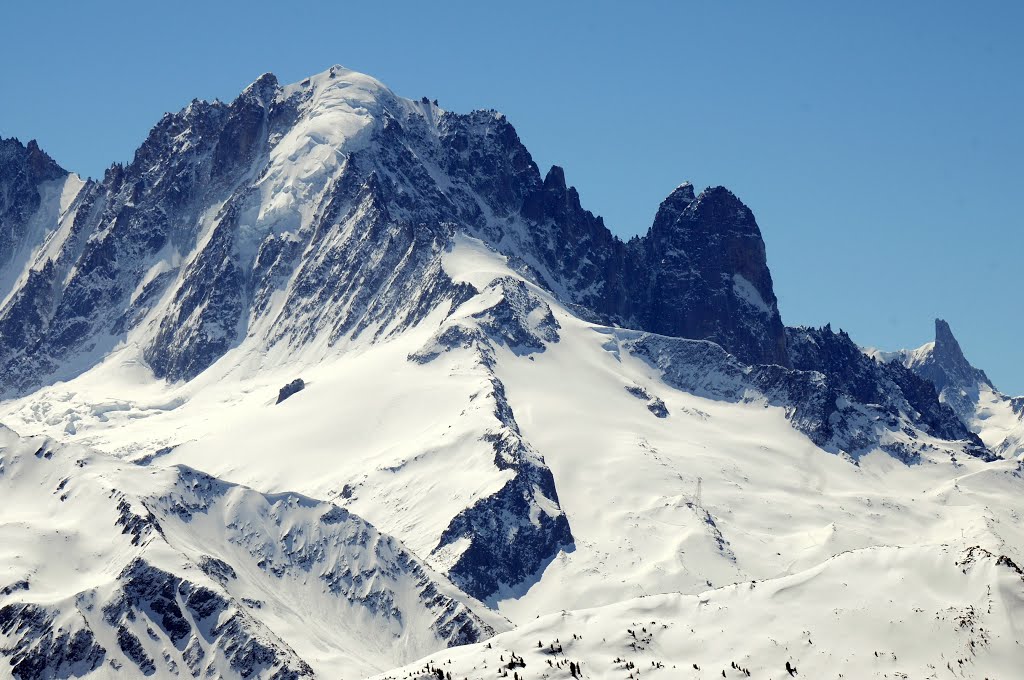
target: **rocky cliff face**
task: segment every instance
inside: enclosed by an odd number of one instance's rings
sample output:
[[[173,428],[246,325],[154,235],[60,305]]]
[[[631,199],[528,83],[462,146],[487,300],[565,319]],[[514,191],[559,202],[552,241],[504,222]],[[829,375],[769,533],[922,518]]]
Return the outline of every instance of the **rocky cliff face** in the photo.
[[[640,307],[636,312],[640,328],[665,335],[714,341],[747,363],[789,365],[785,334],[767,264],[764,243],[752,212],[729,191],[722,187],[710,188],[695,197],[692,186],[685,184],[677,189],[661,204],[652,227],[638,247],[644,254],[644,270],[650,272],[638,295]]]
[[[4,300],[24,276],[24,266],[34,251],[42,246],[76,196],[82,185],[80,180],[63,169],[32,140],[26,146],[16,139],[0,139],[0,301]]]
[[[272,75],[262,76],[230,104],[195,101],[179,113],[164,116],[128,165],[111,167],[102,181],[88,186],[58,248],[24,255],[25,280],[9,283],[9,300],[0,311],[0,360],[7,394],[17,394],[90,365],[131,334],[146,346],[146,359],[158,377],[190,380],[248,335],[263,334],[268,344],[302,345],[324,331],[333,343],[372,328],[378,337],[396,314],[408,325],[457,295],[436,269],[437,258],[455,231],[475,235],[513,259],[519,269],[584,313],[664,334],[714,340],[746,362],[787,364],[784,339],[758,228],[749,210],[725,189],[712,189],[695,198],[688,184],[666,199],[648,236],[626,245],[585,209],[557,166],[544,179],[508,121],[494,112],[448,113],[429,103],[404,101],[370,78],[337,68],[293,86],[281,87]],[[9,156],[1,169],[5,185],[17,188],[5,209],[4,229],[17,232],[38,201],[31,187],[65,173],[33,145]]]
[[[803,437],[854,464],[879,449],[900,461],[982,466],[995,458],[968,422],[990,382],[967,362],[947,325],[938,321],[935,345],[880,363],[832,328],[784,328],[760,230],[751,210],[726,188],[681,185],[664,200],[648,233],[624,243],[587,209],[559,166],[543,175],[507,119],[494,111],[453,114],[430,102],[404,100],[370,77],[336,67],[291,86],[263,75],[231,103],[197,101],[158,122],[129,164],[113,166],[100,181],[84,183],[63,171],[33,144],[0,141],[0,397],[41,431],[98,435],[117,456],[136,456],[136,466],[47,442],[0,436],[0,486],[16,519],[0,527],[21,536],[45,536],[37,564],[0,583],[0,651],[22,675],[103,673],[297,678],[312,673],[307,656],[361,669],[364,656],[403,659],[486,637],[504,622],[486,607],[527,593],[589,546],[579,496],[571,518],[569,488],[585,466],[600,468],[619,483],[600,441],[580,448],[580,428],[546,446],[525,374],[549,391],[559,381],[575,386],[549,412],[600,411],[626,388],[667,444],[708,415],[680,405],[669,387],[715,400],[775,407],[788,442],[813,449]],[[178,444],[227,475],[240,474],[311,447],[319,491],[354,512],[295,493],[265,493],[165,462]],[[253,436],[239,452],[205,449],[220,426],[194,414],[246,402],[250,424],[275,421],[286,432],[315,411],[328,434],[283,440]],[[95,386],[139,363],[147,393],[96,403]],[[684,454],[677,475],[654,475],[669,508],[698,510],[678,489],[694,457]],[[347,440],[335,419],[377,392],[394,399],[355,410],[372,434]],[[47,527],[50,517],[87,516],[103,530],[82,540]],[[710,513],[700,508],[698,520],[728,563],[738,562]],[[377,352],[356,385],[318,381]],[[273,407],[274,392],[299,372],[310,388]],[[251,382],[283,369],[261,406]],[[378,428],[411,432],[377,452]],[[403,398],[417,380],[427,398],[400,400],[383,387],[398,385]],[[572,468],[551,463],[577,446],[587,454]],[[1023,403],[998,396],[1008,412],[1024,423]],[[400,537],[404,545],[353,514],[356,510]],[[682,568],[678,549],[655,570]],[[634,440],[636,420],[609,435]],[[601,548],[600,564],[626,550]],[[644,440],[639,454],[665,460]],[[69,573],[56,553],[75,564]]]
[[[965,356],[948,323],[941,319],[935,319],[935,339],[929,348],[921,348],[925,351],[907,353],[904,363],[916,374],[932,383],[942,399],[947,404],[964,420],[968,422],[972,418],[979,399],[979,387],[995,388],[983,371],[972,366]]]
[[[999,392],[984,371],[973,366],[964,354],[948,323],[941,319],[935,319],[935,340],[916,349],[877,354],[887,362],[900,365],[934,389],[943,406],[949,408],[968,429],[978,434],[991,450],[1002,455],[1015,455],[1024,448],[1024,411],[1021,407],[1022,397],[1012,398]]]
[[[890,422],[908,421],[911,426],[943,440],[967,442],[966,453],[984,458],[991,458],[991,454],[976,435],[961,422],[952,409],[939,401],[933,386],[900,364],[880,362],[864,354],[844,331],[834,332],[829,325],[821,329],[805,328],[787,328],[790,351],[795,369],[822,373],[836,396],[880,409]]]
[[[265,495],[182,466],[160,470],[119,463],[106,456],[42,439],[22,439],[0,426],[0,486],[6,499],[32,509],[4,530],[4,542],[36,542],[8,567],[16,569],[20,577],[0,588],[0,655],[17,678],[80,677],[102,668],[106,676],[309,678],[326,668],[313,669],[302,657],[309,638],[322,640],[314,658],[334,658],[350,668],[374,671],[374,659],[415,658],[440,648],[480,641],[504,626],[503,620],[466,596],[395,540],[338,506],[294,494]],[[80,531],[65,532],[57,517],[89,516]],[[310,609],[318,611],[314,620],[305,620]]]
[[[43,151],[33,139],[26,146],[16,139],[0,139],[0,266],[9,263],[17,249],[24,244],[30,222],[42,205],[44,185],[63,179],[69,174]]]
[[[548,271],[563,273],[562,283],[570,300],[613,322],[669,336],[711,340],[747,363],[789,365],[785,334],[769,272],[763,240],[752,212],[734,195],[723,187],[708,188],[697,197],[691,184],[682,184],[663,201],[647,234],[624,243],[611,235],[599,218],[582,209],[576,189],[567,188],[562,168],[552,167],[541,189],[529,195],[522,214],[536,225],[533,233],[546,236],[536,244]]]
[[[864,355],[844,332],[834,333],[829,326],[820,329],[804,328],[787,329],[794,368],[771,365],[746,366],[714,344],[645,334],[627,339],[624,347],[660,370],[667,384],[713,399],[739,402],[760,401],[765,404],[783,407],[791,424],[821,448],[855,461],[863,454],[879,448],[907,464],[917,463],[922,453],[934,449],[937,443],[950,455],[965,454],[989,461],[996,459],[978,438],[963,425],[949,408],[939,403],[931,385],[901,366],[882,364]]]
[[[0,225],[4,229],[0,233],[0,263],[7,264],[17,247],[23,243],[29,221],[39,209],[43,198],[40,194],[40,187],[45,183],[65,178],[69,173],[43,152],[34,139],[26,145],[16,139],[0,139]]]

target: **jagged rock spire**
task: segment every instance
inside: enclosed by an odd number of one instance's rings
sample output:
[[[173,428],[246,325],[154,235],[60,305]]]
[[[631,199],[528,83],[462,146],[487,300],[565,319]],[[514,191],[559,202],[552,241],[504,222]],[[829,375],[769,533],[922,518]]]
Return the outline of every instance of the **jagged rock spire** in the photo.
[[[935,339],[930,362],[930,377],[940,392],[950,386],[963,390],[971,389],[976,390],[979,382],[994,387],[984,371],[973,367],[964,354],[948,323],[938,317],[935,321]]]
[[[949,325],[945,320],[938,317],[935,321],[935,339],[933,355],[936,365],[942,369],[948,383],[968,381],[980,381],[992,387],[992,384],[983,371],[972,366],[965,356],[958,341],[953,334]]]
[[[985,372],[972,366],[965,356],[949,325],[945,320],[938,318],[935,321],[935,340],[929,351],[918,351],[910,354],[907,364],[917,374],[934,384],[941,400],[949,405],[965,423],[973,419],[982,385],[995,389]]]
[[[778,309],[761,233],[752,212],[730,191],[722,187],[708,188],[695,198],[692,185],[686,183],[677,188],[663,201],[643,245],[650,279],[642,297],[644,307],[641,312],[642,327],[662,334],[713,340],[747,363],[789,365],[784,329]]]

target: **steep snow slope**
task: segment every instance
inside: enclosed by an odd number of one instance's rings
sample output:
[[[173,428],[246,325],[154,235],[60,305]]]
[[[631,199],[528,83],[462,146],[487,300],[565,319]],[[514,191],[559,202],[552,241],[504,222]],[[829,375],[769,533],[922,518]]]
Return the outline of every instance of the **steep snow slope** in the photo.
[[[693,595],[661,595],[638,598],[605,607],[550,614],[483,643],[431,655],[421,661],[376,677],[380,680],[445,677],[473,680],[516,675],[520,678],[571,678],[574,664],[583,678],[858,678],[1013,678],[1019,676],[1024,618],[1024,577],[1015,563],[977,547],[961,548],[945,546],[925,549],[874,548],[845,553],[811,568],[777,579],[745,582]]]
[[[64,672],[110,674],[172,676],[214,673],[223,677],[301,677],[338,672],[363,675],[447,646],[477,641],[507,627],[502,619],[462,594],[393,539],[343,509],[293,493],[266,495],[212,478],[191,468],[138,466],[42,438],[24,440],[7,429],[0,430],[0,487],[5,501],[0,511],[0,651],[9,656],[15,675],[25,678]]]
[[[4,305],[15,289],[24,284],[31,263],[46,257],[45,252],[52,258],[62,248],[79,203],[77,199],[86,183],[76,175],[66,171],[41,150],[34,140],[25,145],[14,139],[0,139],[0,308]]]
[[[407,543],[413,551],[518,622],[559,609],[591,606],[656,592],[695,592],[712,584],[773,577],[819,563],[842,551],[877,545],[938,545],[961,537],[1024,563],[1019,460],[988,462],[963,454],[963,443],[948,442],[911,428],[894,430],[867,406],[853,405],[851,419],[898,441],[915,456],[902,461],[876,448],[828,453],[792,426],[798,414],[728,364],[713,363],[715,346],[617,330],[578,319],[547,293],[517,278],[503,258],[474,239],[460,238],[442,260],[448,277],[483,291],[451,313],[439,313],[386,343],[352,344],[336,358],[297,355],[280,365],[244,344],[188,384],[170,385],[124,368],[137,358],[138,348],[127,347],[89,374],[4,406],[0,418],[28,431],[64,436],[130,459],[152,459],[151,466],[186,463],[237,483],[271,491],[290,489],[335,500]],[[535,510],[494,515],[500,523],[473,527],[451,540],[458,518],[529,472],[498,465],[492,434],[503,432],[526,443],[530,470],[549,470],[555,491],[527,490]],[[469,566],[459,559],[515,526],[539,536],[515,554],[520,563],[495,582],[479,583],[481,570],[502,571],[511,557],[495,549]],[[305,390],[276,405],[277,389],[298,375],[306,381]],[[571,535],[555,533],[540,520],[565,513]],[[500,312],[508,299],[518,300],[521,314]],[[514,415],[514,431],[499,415],[505,408]],[[526,287],[522,298],[509,279]],[[651,354],[665,344],[671,353]]]
[[[455,366],[423,365],[407,359],[429,340],[439,318],[384,344],[351,345],[346,352],[323,361],[319,347],[272,368],[276,356],[265,357],[258,346],[242,345],[207,373],[185,385],[167,386],[140,367],[139,347],[126,346],[99,367],[70,383],[50,387],[25,400],[8,404],[3,419],[26,432],[47,432],[137,459],[162,452],[152,463],[186,462],[219,476],[271,491],[295,489],[312,496],[338,499],[388,532],[404,539],[417,554],[431,557],[437,567],[451,573],[461,555],[478,542],[502,535],[519,516],[526,523],[519,535],[526,541],[533,532],[539,545],[503,558],[523,561],[508,577],[517,582],[531,573],[562,544],[571,542],[542,458],[528,451],[498,451],[499,446],[517,437],[511,417],[502,412],[503,398],[490,370],[473,355],[459,359]],[[487,505],[509,485],[518,488],[527,505],[501,509]],[[298,375],[306,379],[306,390],[275,406],[278,388]],[[496,518],[492,532],[477,532],[465,525],[464,511],[474,508],[477,515]],[[464,565],[452,578],[479,578],[482,567],[495,571],[494,560],[485,565]]]
[[[979,390],[974,419],[968,424],[991,449],[1007,456],[1015,456],[1024,453],[1024,397],[1009,397],[994,389],[987,389],[983,385]]]

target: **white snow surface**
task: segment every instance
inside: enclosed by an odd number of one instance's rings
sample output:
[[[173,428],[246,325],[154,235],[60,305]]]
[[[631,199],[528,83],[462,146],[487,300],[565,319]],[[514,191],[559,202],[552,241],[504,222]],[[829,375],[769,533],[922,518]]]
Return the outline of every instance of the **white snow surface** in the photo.
[[[487,642],[432,654],[417,662],[378,676],[374,680],[429,679],[435,669],[469,680],[503,677],[572,679],[570,663],[578,665],[583,679],[653,678],[657,679],[770,678],[1018,678],[1024,618],[1024,581],[1019,570],[978,547],[937,546],[929,548],[876,547],[843,553],[810,568],[767,581],[749,581],[688,595],[678,593],[641,597],[598,608],[558,612],[530,621]]]
[[[165,491],[183,470],[197,469],[233,486],[231,501],[192,524],[166,523],[166,540],[147,544],[148,557],[179,574],[201,553],[248,565],[225,532],[237,524],[263,527],[281,498],[295,498],[303,521],[324,504],[343,506],[433,568],[438,586],[498,630],[518,626],[486,643],[451,651],[426,629],[429,615],[410,601],[404,626],[367,619],[325,595],[315,578],[270,579],[260,567],[240,572],[232,594],[266,603],[250,613],[323,677],[363,677],[424,658],[386,676],[408,678],[429,661],[458,678],[497,677],[498,657],[514,651],[528,662],[519,677],[568,677],[568,668],[548,666],[547,661],[582,660],[585,677],[722,677],[740,677],[731,661],[761,677],[784,678],[786,660],[797,666],[801,677],[1017,677],[1024,666],[1024,590],[1007,561],[1024,565],[1024,453],[989,463],[936,448],[911,467],[878,450],[852,461],[820,449],[792,426],[779,406],[717,401],[671,388],[656,369],[621,346],[637,333],[584,321],[531,282],[526,287],[549,306],[558,324],[558,340],[533,353],[496,346],[492,368],[465,347],[426,363],[410,362],[444,324],[467,323],[501,297],[495,278],[523,279],[504,258],[477,239],[458,233],[441,261],[449,277],[483,291],[455,312],[441,307],[417,325],[377,343],[367,334],[331,345],[323,332],[300,345],[267,345],[264,333],[254,332],[187,384],[156,380],[142,356],[168,301],[158,302],[139,326],[90,370],[0,405],[0,422],[27,437],[48,437],[68,452],[49,470],[6,431],[0,451],[0,588],[31,573],[32,589],[0,597],[0,605],[25,597],[73,608],[77,593],[107,588],[136,549],[114,536],[106,496],[115,488],[139,499]],[[502,488],[513,473],[496,467],[494,449],[482,438],[496,426],[491,379],[501,380],[523,436],[550,469],[575,542],[530,579],[491,597],[489,609],[460,593],[442,575],[467,547],[461,542],[435,552],[442,534],[458,514]],[[283,97],[305,92],[299,123],[275,145],[255,186],[259,193],[240,223],[242,248],[254,249],[268,233],[283,235],[309,229],[324,192],[385,111],[438,112],[396,96],[373,78],[337,67],[285,89]],[[1024,437],[995,395],[979,409],[982,436]],[[167,252],[146,279],[177,269],[196,253]],[[669,415],[660,419],[627,388],[639,388],[664,403]],[[753,307],[767,308],[749,281],[737,276],[734,289]],[[68,503],[53,493],[63,475],[79,480]],[[278,389],[299,376],[306,388],[277,405]],[[138,633],[155,659],[175,645],[148,637]],[[626,629],[654,634],[638,651]],[[67,216],[38,248],[63,237]],[[543,650],[557,637],[564,652],[552,657]],[[73,210],[71,179],[60,212]],[[89,461],[83,473],[72,469],[76,455]]]
[[[712,401],[668,387],[654,368],[617,347],[625,332],[582,322],[546,295],[561,327],[559,341],[528,357],[498,348],[496,369],[524,435],[550,466],[575,542],[532,581],[496,595],[490,603],[519,626],[550,614],[624,602],[614,624],[639,618],[634,608],[657,607],[655,618],[685,624],[696,593],[731,583],[781,578],[823,565],[850,578],[879,578],[888,573],[887,561],[829,561],[843,552],[905,546],[927,566],[946,545],[979,546],[1024,564],[1020,459],[989,463],[937,454],[909,467],[880,452],[863,456],[857,465],[820,449],[789,425],[781,408]],[[299,355],[273,366],[257,347],[243,343],[194,381],[177,385],[155,380],[141,362],[138,347],[127,345],[76,379],[0,405],[0,419],[24,434],[41,434],[95,448],[119,459],[136,460],[173,446],[142,469],[156,472],[181,463],[267,493],[294,492],[339,503],[399,540],[439,570],[451,565],[451,554],[430,554],[454,515],[500,488],[510,474],[493,467],[493,453],[480,437],[493,423],[492,407],[479,401],[489,388],[485,371],[470,353],[453,352],[422,366],[406,359],[426,342],[442,319],[437,315],[385,344],[352,344],[332,355]],[[501,257],[473,239],[460,238],[443,262],[452,277],[482,287],[499,276],[516,276]],[[658,419],[624,387],[638,385],[665,402],[670,416]],[[279,405],[273,404],[279,387],[299,375],[308,387]],[[881,626],[862,644],[886,651],[895,644]],[[311,658],[356,672],[365,666],[313,653]],[[859,651],[837,644],[821,661]],[[674,593],[657,600],[631,602],[633,597]],[[1021,626],[1019,607],[1006,615]],[[890,616],[871,607],[864,616]],[[292,644],[301,656],[310,646]]]
[[[329,677],[335,669],[363,675],[391,667],[400,658],[411,660],[445,645],[431,627],[454,611],[470,612],[493,630],[507,630],[506,620],[465,595],[432,569],[419,572],[402,557],[404,546],[353,517],[323,518],[337,507],[295,493],[267,494],[214,480],[187,467],[168,465],[136,465],[75,445],[63,445],[41,437],[25,439],[0,426],[0,493],[5,501],[0,512],[0,589],[23,581],[26,591],[0,592],[0,607],[19,600],[77,611],[82,621],[67,616],[69,628],[88,626],[108,653],[107,663],[95,675],[124,678],[111,670],[115,661],[128,669],[135,667],[119,651],[111,626],[105,625],[106,606],[119,594],[119,576],[135,559],[223,595],[234,605],[209,626],[221,625],[237,611],[244,610],[262,624],[266,638],[299,656],[321,675]],[[153,659],[169,659],[184,671],[188,667],[182,644],[148,631],[160,628],[159,613],[136,618],[132,627]],[[136,540],[119,514],[122,502],[129,513],[151,519],[153,529],[143,529]],[[230,576],[219,581],[200,565],[211,558],[231,566]],[[207,657],[223,652],[213,634],[186,640],[204,647]],[[154,677],[177,677],[166,663]],[[214,671],[234,677],[223,663],[213,663]]]
[[[1003,454],[1012,456],[1024,453],[1024,411],[1019,408],[1015,410],[1009,398],[987,385],[980,383],[978,401],[974,419],[968,426],[975,431],[987,446]]]

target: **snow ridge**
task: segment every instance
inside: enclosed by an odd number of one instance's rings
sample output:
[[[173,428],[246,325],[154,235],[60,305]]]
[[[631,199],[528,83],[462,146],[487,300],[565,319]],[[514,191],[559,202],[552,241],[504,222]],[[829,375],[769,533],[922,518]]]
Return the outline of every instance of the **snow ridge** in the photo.
[[[0,652],[16,677],[321,677],[374,675],[533,676],[639,674],[744,677],[754,670],[883,677],[947,668],[966,677],[1003,677],[1019,668],[1020,586],[1024,408],[968,363],[947,325],[938,321],[936,341],[914,352],[864,353],[844,331],[783,325],[759,228],[751,210],[726,188],[681,185],[664,200],[648,233],[624,244],[587,210],[557,165],[543,176],[506,117],[494,111],[448,112],[428,100],[405,100],[374,79],[337,66],[290,86],[265,73],[230,103],[196,101],[159,121],[130,162],[86,183],[61,169],[34,144],[0,140],[0,364],[0,420],[26,435],[0,434]],[[926,649],[915,643],[924,628],[941,643]]]

